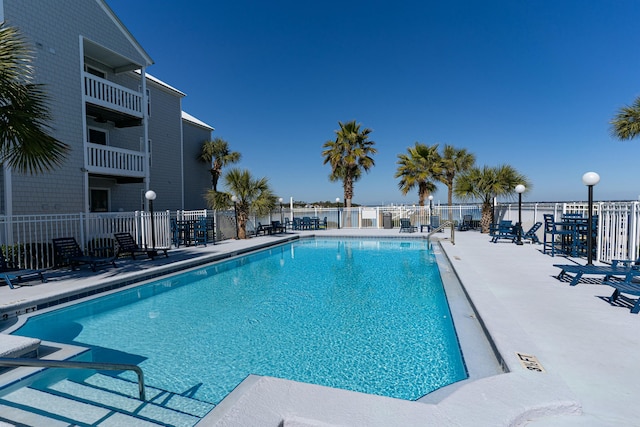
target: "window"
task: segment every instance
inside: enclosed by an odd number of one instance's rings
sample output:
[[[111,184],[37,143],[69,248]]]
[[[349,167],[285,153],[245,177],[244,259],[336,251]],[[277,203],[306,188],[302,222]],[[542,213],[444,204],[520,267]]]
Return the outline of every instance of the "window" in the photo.
[[[85,67],[85,72],[101,78],[106,79],[106,72],[85,64],[84,69]]]
[[[89,127],[88,130],[88,142],[101,145],[108,145],[108,133],[106,130],[98,128],[93,128]]]
[[[109,212],[109,201],[110,195],[108,189],[98,188],[90,188],[90,212]]]

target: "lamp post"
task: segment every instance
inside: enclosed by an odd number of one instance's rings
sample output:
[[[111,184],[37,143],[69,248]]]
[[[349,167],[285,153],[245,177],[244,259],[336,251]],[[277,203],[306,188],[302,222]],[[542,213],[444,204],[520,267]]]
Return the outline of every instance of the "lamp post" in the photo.
[[[429,195],[428,197],[429,201],[429,225],[428,229],[430,232],[432,223],[431,219],[432,219],[433,200],[434,199],[433,195]]]
[[[280,207],[281,221],[280,219],[281,224],[284,223],[283,210],[283,199],[281,196],[279,199]]]
[[[526,189],[524,185],[520,184],[515,187],[515,190],[518,194],[518,222],[517,238],[516,245],[523,245],[522,238],[522,216],[521,212],[522,200],[522,194]]]
[[[150,257],[157,255],[155,248],[156,244],[155,237],[154,212],[153,207],[153,202],[157,196],[153,190],[149,190],[145,193],[145,197],[148,201],[149,205],[150,217],[151,233],[152,249],[149,251],[147,251]]]
[[[582,183],[588,187],[588,213],[587,236],[587,265],[592,265],[593,257],[593,237],[592,239],[593,231],[593,187],[599,183],[600,177],[597,173],[593,172],[586,172],[582,177]]]
[[[234,212],[235,222],[236,236],[236,240],[240,239],[239,238],[238,222],[237,203],[239,199],[238,198],[235,194],[231,198],[234,204]]]
[[[340,198],[338,197],[334,200],[336,200],[337,208],[337,228],[340,229],[340,207],[339,202],[340,204]]]

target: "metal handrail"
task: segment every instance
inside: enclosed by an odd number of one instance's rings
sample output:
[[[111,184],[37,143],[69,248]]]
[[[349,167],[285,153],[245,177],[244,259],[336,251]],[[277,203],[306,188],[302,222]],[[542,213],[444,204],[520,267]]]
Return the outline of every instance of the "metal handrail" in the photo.
[[[116,371],[125,370],[134,371],[138,377],[139,399],[146,402],[144,379],[144,375],[142,369],[136,365],[111,363],[72,361],[46,360],[41,359],[19,358],[0,358],[0,366],[27,367],[61,368],[78,369],[107,370],[112,370]]]
[[[439,226],[428,233],[427,238],[431,237],[433,234],[442,230],[447,227],[451,227],[451,240],[452,244],[455,244],[455,222],[451,220],[444,220]]]

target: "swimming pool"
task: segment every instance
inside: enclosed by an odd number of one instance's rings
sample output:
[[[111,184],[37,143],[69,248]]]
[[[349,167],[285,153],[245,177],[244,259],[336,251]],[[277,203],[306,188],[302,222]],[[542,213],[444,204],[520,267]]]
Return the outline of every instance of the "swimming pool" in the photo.
[[[266,375],[374,394],[412,400],[467,376],[434,257],[427,241],[403,240],[305,239],[177,275],[86,302],[33,317],[14,334],[91,347],[93,360],[139,364],[145,372],[147,384],[215,403],[221,400],[249,374]]]

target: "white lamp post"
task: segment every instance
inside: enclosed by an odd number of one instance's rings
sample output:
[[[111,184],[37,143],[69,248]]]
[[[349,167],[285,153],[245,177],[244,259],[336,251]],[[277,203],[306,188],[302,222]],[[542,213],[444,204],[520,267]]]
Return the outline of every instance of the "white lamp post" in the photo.
[[[155,248],[156,244],[155,237],[154,214],[153,206],[153,202],[157,197],[156,193],[152,190],[148,190],[145,194],[145,198],[148,200],[150,213],[151,236],[152,244],[152,248],[149,252],[149,256],[154,256],[157,254]]]
[[[517,234],[517,238],[516,245],[523,245],[522,238],[522,223],[521,212],[522,198],[522,194],[526,189],[524,185],[520,184],[515,187],[515,190],[518,194],[519,199],[518,200],[518,221],[517,228],[518,226]]]
[[[587,236],[587,265],[592,265],[593,257],[593,240],[592,236],[593,232],[593,187],[598,184],[600,180],[600,176],[595,172],[586,172],[582,177],[582,183],[588,187],[588,213]]]
[[[239,239],[238,220],[237,206],[238,198],[235,194],[231,198],[231,199],[234,204],[234,212],[235,222],[236,236],[236,240]]]
[[[339,202],[340,204],[340,198],[338,197],[334,200],[336,200],[337,208],[337,228],[340,229],[340,207]]]
[[[279,199],[280,206],[281,220],[280,219],[281,224],[284,223],[283,212],[283,199],[281,196]]]

